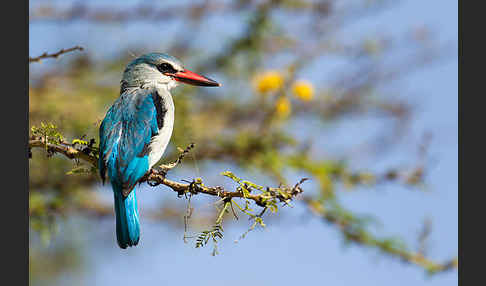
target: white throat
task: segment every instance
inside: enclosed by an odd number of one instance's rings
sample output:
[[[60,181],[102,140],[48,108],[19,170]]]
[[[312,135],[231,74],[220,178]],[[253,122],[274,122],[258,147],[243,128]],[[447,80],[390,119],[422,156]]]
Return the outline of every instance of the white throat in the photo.
[[[173,129],[175,109],[172,97],[169,91],[174,86],[170,86],[170,81],[169,84],[160,85],[160,84],[156,86],[156,90],[158,95],[160,96],[163,107],[166,111],[163,117],[163,126],[159,130],[158,135],[154,136],[151,141],[150,145],[149,162],[149,168],[152,168],[160,159],[164,153],[167,147],[171,137]]]

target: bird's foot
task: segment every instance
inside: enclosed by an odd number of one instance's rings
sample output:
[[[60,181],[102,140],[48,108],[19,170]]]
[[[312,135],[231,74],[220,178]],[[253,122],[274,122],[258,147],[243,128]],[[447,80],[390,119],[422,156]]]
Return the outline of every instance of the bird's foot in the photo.
[[[160,184],[160,183],[157,179],[156,180],[157,176],[162,175],[165,179],[165,173],[162,173],[157,170],[153,168],[149,170],[148,171],[139,181],[140,183],[144,181],[145,181],[151,186],[156,186]]]

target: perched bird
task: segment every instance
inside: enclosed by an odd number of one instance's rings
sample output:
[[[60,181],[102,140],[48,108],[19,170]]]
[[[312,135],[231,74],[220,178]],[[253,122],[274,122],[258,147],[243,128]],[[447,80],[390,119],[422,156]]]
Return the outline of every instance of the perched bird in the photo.
[[[137,58],[127,65],[121,81],[120,95],[107,112],[99,130],[100,140],[99,168],[101,177],[104,183],[107,174],[111,183],[114,194],[114,206],[116,217],[116,232],[118,245],[124,249],[138,244],[140,236],[140,229],[135,187],[136,183],[157,163],[163,154],[170,140],[173,129],[174,119],[174,105],[170,91],[180,82],[200,86],[220,86],[220,84],[210,79],[187,70],[178,59],[163,53],[150,53]]]

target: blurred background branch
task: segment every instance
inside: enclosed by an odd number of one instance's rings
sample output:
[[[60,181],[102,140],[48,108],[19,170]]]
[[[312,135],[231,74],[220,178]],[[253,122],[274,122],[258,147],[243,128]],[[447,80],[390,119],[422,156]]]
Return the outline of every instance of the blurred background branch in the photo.
[[[46,52],[39,56],[35,57],[29,57],[29,63],[36,62],[41,62],[42,59],[51,58],[58,58],[60,55],[71,52],[76,50],[83,51],[83,48],[79,46],[77,46],[70,48],[66,49],[62,49],[55,53],[48,54],[47,52]]]

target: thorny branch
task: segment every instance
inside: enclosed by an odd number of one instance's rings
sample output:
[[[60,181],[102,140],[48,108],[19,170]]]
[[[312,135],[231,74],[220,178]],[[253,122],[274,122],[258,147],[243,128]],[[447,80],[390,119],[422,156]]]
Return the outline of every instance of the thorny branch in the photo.
[[[82,51],[84,50],[84,48],[80,46],[74,46],[74,47],[66,49],[62,49],[55,53],[47,54],[49,53],[45,52],[41,55],[37,57],[29,57],[29,63],[37,62],[41,62],[42,59],[49,58],[57,58],[61,55],[67,53],[77,50]]]
[[[200,194],[205,194],[218,197],[225,201],[234,198],[245,198],[249,200],[253,200],[256,204],[262,207],[266,206],[265,202],[275,198],[281,202],[287,202],[303,192],[300,186],[306,179],[303,179],[292,187],[282,186],[278,188],[273,188],[267,187],[267,192],[259,194],[246,194],[240,190],[232,192],[226,190],[220,186],[209,187],[204,185],[200,178],[195,179],[191,182],[185,183],[177,182],[166,178],[166,173],[180,163],[184,157],[194,146],[192,142],[180,155],[176,161],[167,165],[162,165],[160,169],[153,168],[143,177],[139,181],[139,183],[146,182],[151,186],[164,185],[170,187],[173,191],[177,192],[179,196],[189,193],[193,195]],[[29,141],[29,148],[47,148],[48,152],[61,154],[71,159],[81,159],[91,164],[96,168],[98,167],[98,160],[92,149],[86,148],[82,149],[76,148],[74,144],[63,141],[59,143],[48,143],[44,138],[32,137]]]

